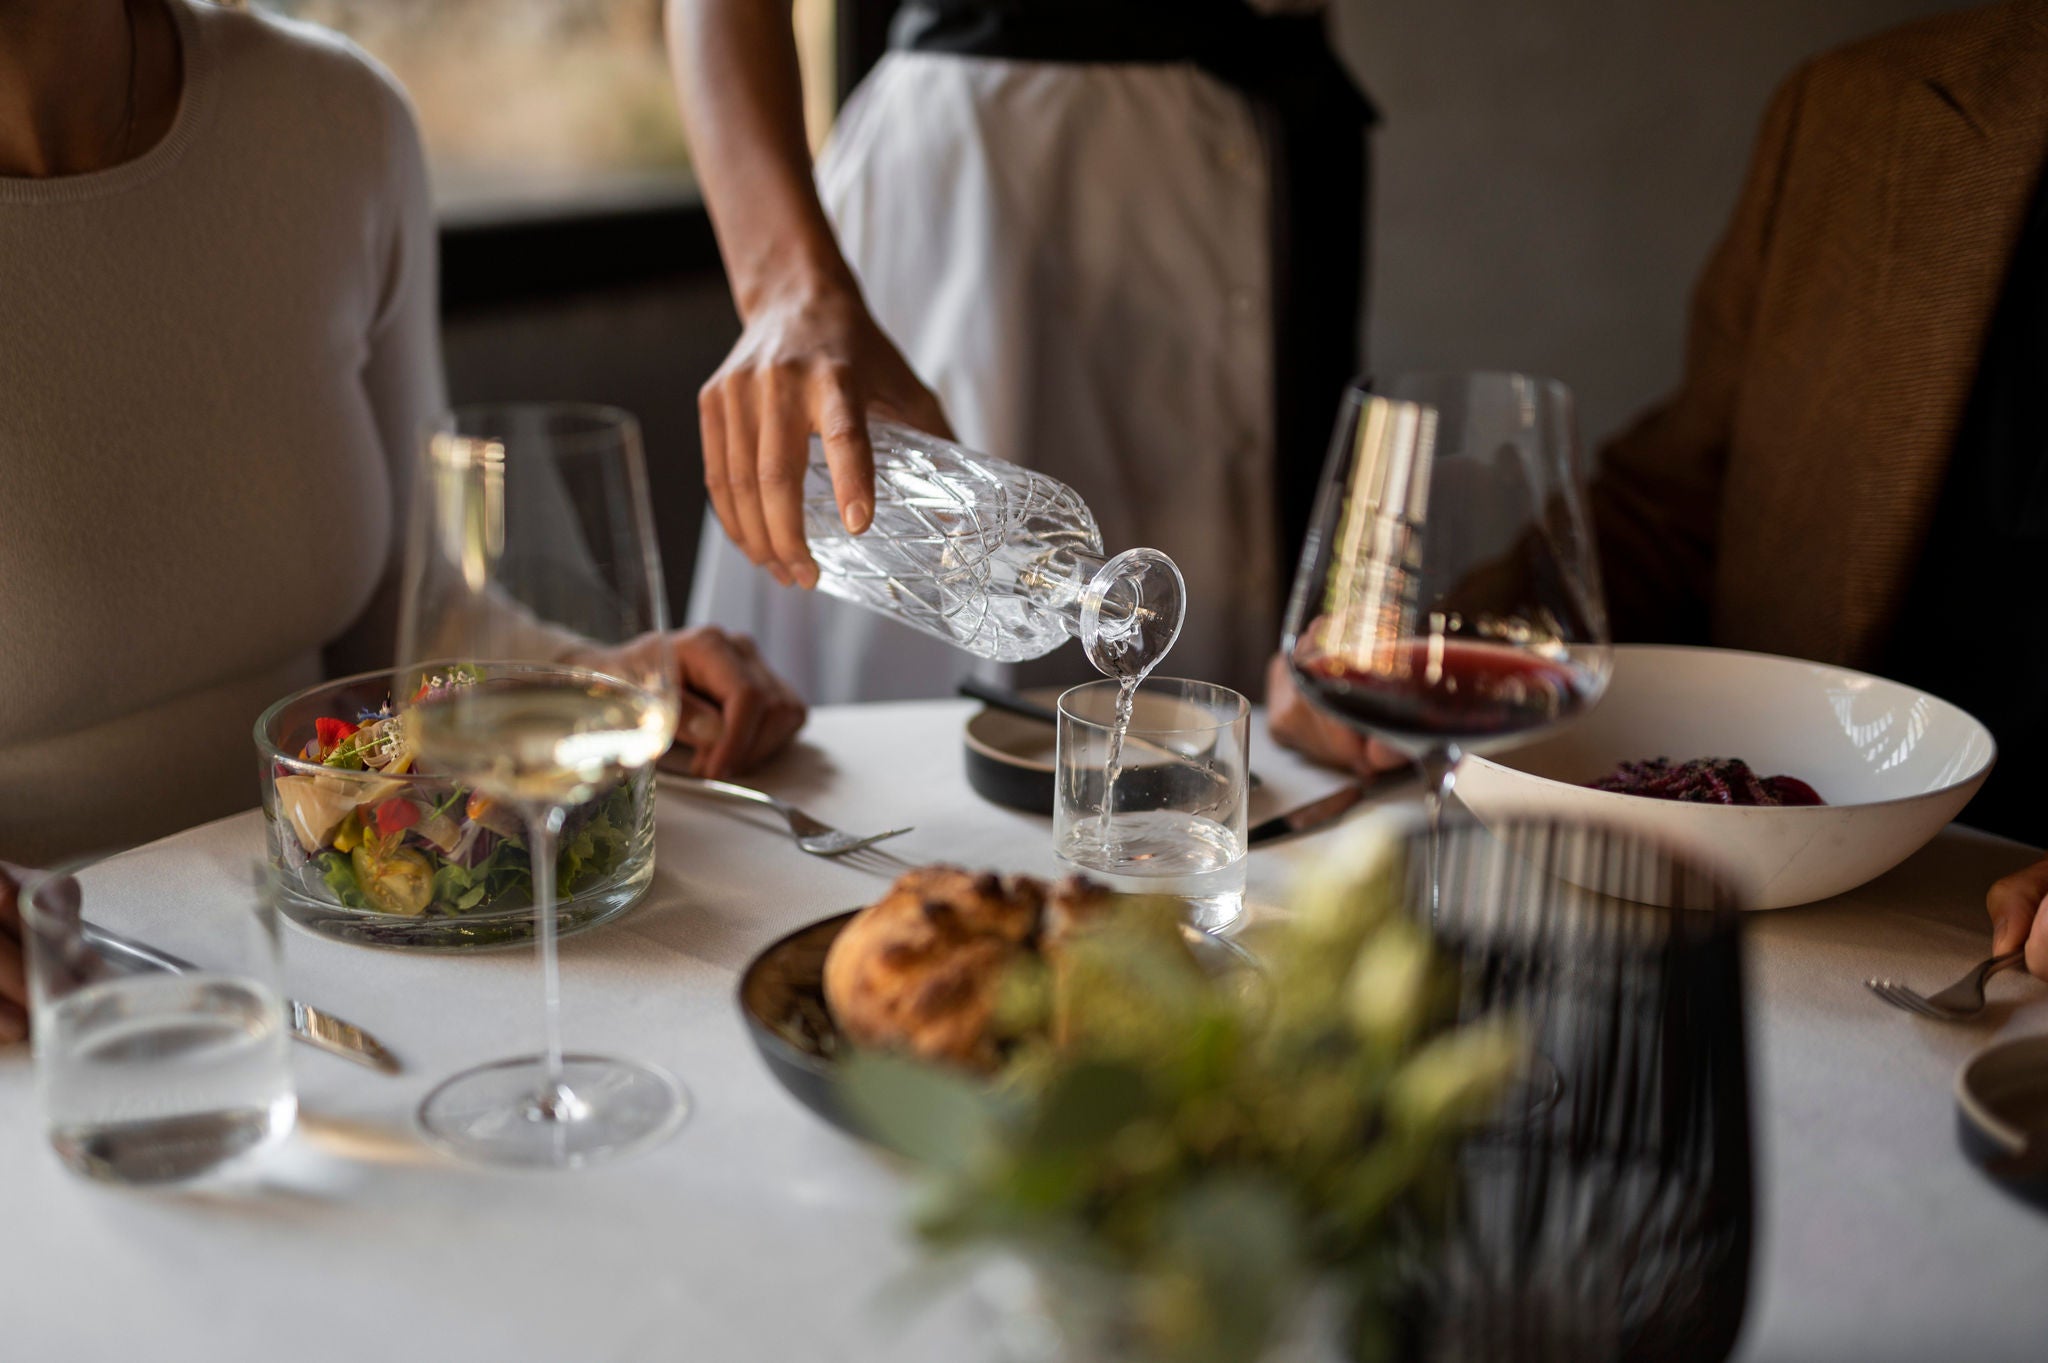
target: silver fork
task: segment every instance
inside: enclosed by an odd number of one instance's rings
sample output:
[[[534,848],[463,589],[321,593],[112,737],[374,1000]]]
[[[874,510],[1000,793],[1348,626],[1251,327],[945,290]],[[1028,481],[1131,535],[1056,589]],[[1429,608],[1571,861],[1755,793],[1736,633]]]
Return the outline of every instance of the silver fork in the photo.
[[[767,806],[782,815],[799,847],[805,852],[822,857],[841,857],[870,847],[877,843],[913,831],[910,826],[865,836],[846,833],[765,792],[728,782],[661,771],[658,776],[661,782],[704,794]]]
[[[1894,1006],[1926,1017],[1944,1021],[1962,1021],[1974,1016],[1985,1008],[1985,983],[1991,975],[2018,963],[2024,958],[2022,949],[1984,960],[1956,983],[1932,995],[1924,996],[1911,988],[1888,979],[1871,978],[1866,980],[1866,986],[1881,999]]]

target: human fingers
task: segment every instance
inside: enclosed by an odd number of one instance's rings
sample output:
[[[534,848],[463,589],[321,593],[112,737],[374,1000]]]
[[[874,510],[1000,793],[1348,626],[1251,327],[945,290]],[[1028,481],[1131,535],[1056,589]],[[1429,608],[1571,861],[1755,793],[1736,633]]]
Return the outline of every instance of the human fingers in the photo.
[[[0,937],[0,1000],[25,1009],[28,1003],[28,996],[23,949],[20,942],[12,938]]]
[[[753,642],[742,635],[734,641],[743,648],[756,673],[766,699],[761,720],[752,746],[743,759],[747,768],[756,765],[772,756],[788,744],[801,729],[807,718],[807,708],[795,691],[772,672],[753,650]]]
[[[741,687],[724,697],[722,717],[724,730],[719,740],[712,745],[704,759],[704,775],[716,778],[731,776],[743,769],[746,757],[755,743],[765,709],[764,697],[753,687]]]
[[[679,715],[675,739],[675,747],[689,751],[688,763],[677,761],[676,766],[694,776],[705,776],[704,765],[712,748],[724,731],[724,721],[721,707],[685,686],[681,689]]]
[[[699,391],[698,406],[705,487],[715,515],[728,537],[738,544],[741,537],[729,484],[722,375],[715,375]]]
[[[2026,941],[2025,960],[2028,970],[2039,979],[2048,980],[2048,912],[2038,912]]]
[[[1364,757],[1366,741],[1352,733],[1333,731],[1300,693],[1282,659],[1276,655],[1269,663],[1267,671],[1267,702],[1269,727],[1277,741],[1315,760],[1347,766]]]
[[[1402,769],[1412,765],[1412,759],[1406,754],[1376,739],[1370,739],[1366,745],[1365,760],[1368,767],[1375,773],[1383,773]]]
[[[751,386],[736,376],[723,389],[726,444],[726,483],[738,532],[734,540],[751,561],[767,570],[777,581],[788,586],[787,573],[775,559],[761,506],[757,467],[758,449],[756,398]]]
[[[771,552],[790,581],[807,589],[816,585],[818,573],[806,542],[803,504],[805,479],[808,469],[811,420],[802,380],[793,366],[777,365],[766,370],[760,379],[759,432],[756,473]]]
[[[737,770],[739,756],[751,749],[766,699],[734,637],[714,627],[706,626],[680,632],[674,640],[683,686],[712,701],[719,709],[722,732],[699,756],[695,774],[716,777]]]
[[[1382,774],[1410,765],[1407,756],[1318,711],[1296,687],[1283,659],[1277,655],[1269,662],[1267,693],[1270,730],[1277,741],[1317,763],[1350,772],[1366,784],[1378,779]]]
[[[1992,954],[2001,955],[2026,946],[2030,948],[2043,916],[2040,912],[2044,897],[2048,897],[2048,857],[1994,883],[1986,895],[1986,906],[1993,928]],[[2028,968],[2038,974],[2043,972],[2029,955]],[[2048,959],[2041,964],[2048,967]]]
[[[798,694],[763,661],[754,640],[745,634],[730,634],[725,639],[749,694],[758,700],[757,716],[749,737],[734,746],[729,764],[721,774],[740,774],[760,764],[786,746],[807,720],[807,709]]]
[[[835,499],[843,524],[849,533],[859,535],[872,524],[875,500],[875,476],[872,447],[861,402],[849,369],[837,365],[823,369],[813,381],[812,395],[814,419],[831,473]]]
[[[1373,740],[1309,707],[1309,722],[1313,727],[1315,736],[1307,747],[1312,755],[1319,753],[1324,764],[1343,769],[1369,783],[1379,775],[1381,768],[1376,764]]]
[[[769,705],[764,712],[761,723],[757,729],[753,749],[745,756],[746,769],[750,769],[774,756],[789,744],[801,730],[806,720],[806,712],[801,703],[786,703],[776,702]]]

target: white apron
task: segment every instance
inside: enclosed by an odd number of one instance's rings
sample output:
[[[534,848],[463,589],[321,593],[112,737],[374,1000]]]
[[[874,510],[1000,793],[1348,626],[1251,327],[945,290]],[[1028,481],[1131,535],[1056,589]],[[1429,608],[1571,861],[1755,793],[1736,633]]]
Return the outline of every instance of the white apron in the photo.
[[[849,100],[818,171],[820,194],[875,317],[939,397],[963,444],[1043,471],[1075,487],[1097,516],[1108,552],[1149,545],[1173,556],[1188,581],[1188,622],[1161,674],[1213,680],[1257,696],[1264,662],[1277,643],[1282,585],[1274,510],[1271,317],[1266,162],[1249,107],[1237,93],[1189,66],[1052,64],[918,53],[890,53]],[[826,594],[781,587],[746,560],[709,516],[691,596],[690,618],[753,633],[767,661],[814,703],[944,697],[970,674],[1017,685],[1084,680],[1093,673],[1072,642],[1047,659],[1004,668]]]

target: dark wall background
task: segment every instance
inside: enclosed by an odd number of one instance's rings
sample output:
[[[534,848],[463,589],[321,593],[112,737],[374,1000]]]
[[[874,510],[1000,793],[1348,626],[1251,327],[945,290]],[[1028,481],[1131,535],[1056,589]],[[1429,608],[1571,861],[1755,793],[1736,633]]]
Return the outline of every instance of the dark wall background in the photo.
[[[1512,367],[1558,376],[1578,390],[1585,436],[1596,442],[1676,381],[1688,288],[1728,216],[1768,92],[1807,55],[1913,17],[1962,6],[1934,0],[1333,0],[1339,46],[1381,107],[1387,121],[1378,134],[1370,352],[1380,371],[1429,366]],[[680,620],[703,513],[694,395],[738,333],[701,224],[675,233],[675,250],[641,232],[624,255],[675,266],[639,269],[643,282],[618,282],[620,254],[609,239],[598,248],[604,288],[563,287],[590,263],[566,258],[560,238],[517,257],[551,282],[524,303],[477,302],[515,269],[499,259],[476,260],[445,328],[451,389],[457,401],[562,397],[618,403],[643,419],[675,612]]]
[[[704,508],[696,408],[696,391],[720,362],[739,332],[723,279],[713,270],[635,285],[555,295],[517,304],[462,309],[445,320],[444,341],[451,397],[456,402],[565,399],[611,403],[636,413],[642,423],[673,617],[681,622]]]

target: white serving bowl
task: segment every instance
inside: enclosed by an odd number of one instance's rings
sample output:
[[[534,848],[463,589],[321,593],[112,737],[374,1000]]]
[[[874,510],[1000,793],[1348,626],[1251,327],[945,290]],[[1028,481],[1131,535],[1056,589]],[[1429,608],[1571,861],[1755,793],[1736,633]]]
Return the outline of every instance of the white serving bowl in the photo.
[[[1996,745],[1984,725],[1953,704],[1903,685],[1838,667],[1763,654],[1690,647],[1616,646],[1609,690],[1588,715],[1561,731],[1492,758],[1468,757],[1459,769],[1455,793],[1489,827],[1517,815],[1597,822],[1652,839],[1722,874],[1747,908],[1768,909],[1807,903],[1845,892],[1883,873],[1923,846],[1963,809],[1993,766]],[[1622,762],[1662,756],[1681,761],[1703,757],[1741,758],[1762,777],[1786,774],[1809,782],[1828,804],[1821,807],[1742,807],[1664,800],[1587,788]]]

